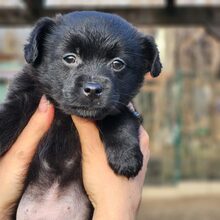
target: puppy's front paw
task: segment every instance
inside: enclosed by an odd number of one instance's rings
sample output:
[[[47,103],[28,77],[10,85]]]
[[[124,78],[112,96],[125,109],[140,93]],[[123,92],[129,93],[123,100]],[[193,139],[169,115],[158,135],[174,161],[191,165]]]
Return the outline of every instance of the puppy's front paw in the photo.
[[[108,157],[108,161],[110,166],[116,174],[124,176],[128,177],[126,178],[134,177],[138,174],[142,167],[143,163],[143,156],[139,148],[139,146],[136,147],[128,150],[117,152],[109,152]]]

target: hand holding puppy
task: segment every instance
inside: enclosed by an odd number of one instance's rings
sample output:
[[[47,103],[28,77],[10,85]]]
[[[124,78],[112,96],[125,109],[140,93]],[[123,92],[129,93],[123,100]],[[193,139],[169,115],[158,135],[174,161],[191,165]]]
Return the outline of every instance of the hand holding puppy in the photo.
[[[0,220],[4,220],[11,219],[11,215],[13,212],[17,201],[20,197],[22,193],[24,185],[24,181],[26,177],[28,169],[36,150],[38,143],[44,134],[49,128],[53,119],[54,115],[54,106],[47,101],[45,96],[43,96],[39,104],[38,108],[33,115],[29,121],[29,122],[13,145],[0,159]]]
[[[87,194],[95,209],[93,219],[96,220],[102,219],[111,220],[120,220],[122,219],[131,220],[135,219],[141,198],[141,194],[149,157],[149,151],[148,147],[149,143],[149,139],[148,135],[142,126],[140,128],[140,142],[141,150],[144,156],[144,164],[142,169],[136,177],[128,180],[126,177],[121,176],[117,176],[109,166],[107,160],[104,148],[99,136],[99,132],[94,122],[75,116],[71,116],[79,133],[82,150],[82,159],[83,181]]]
[[[78,130],[82,146],[83,182],[88,195],[95,209],[93,219],[97,220],[102,219],[104,215],[106,220],[111,219],[134,219],[140,202],[142,189],[148,160],[149,159],[148,140],[148,135],[142,126],[140,129],[140,139],[141,149],[144,156],[144,165],[138,176],[133,179],[128,180],[127,178],[121,176],[117,176],[108,165],[103,145],[99,137],[99,132],[95,125],[95,123],[75,116],[71,116]],[[49,104],[44,95],[41,100],[38,108],[19,137],[10,149],[4,156],[0,158],[0,178],[1,182],[0,193],[0,220],[4,220],[11,219],[11,213],[13,213],[14,205],[20,197],[22,193],[24,185],[24,181],[26,177],[29,165],[32,159],[39,141],[50,126],[54,116],[54,110],[53,105]]]

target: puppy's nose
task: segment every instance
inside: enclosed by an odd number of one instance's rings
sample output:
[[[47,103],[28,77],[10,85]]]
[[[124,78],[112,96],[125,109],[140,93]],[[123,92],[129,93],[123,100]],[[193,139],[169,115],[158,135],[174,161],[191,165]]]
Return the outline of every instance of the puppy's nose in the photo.
[[[84,94],[87,96],[100,96],[102,92],[103,88],[102,87],[99,83],[95,82],[89,82],[85,84],[83,88]]]

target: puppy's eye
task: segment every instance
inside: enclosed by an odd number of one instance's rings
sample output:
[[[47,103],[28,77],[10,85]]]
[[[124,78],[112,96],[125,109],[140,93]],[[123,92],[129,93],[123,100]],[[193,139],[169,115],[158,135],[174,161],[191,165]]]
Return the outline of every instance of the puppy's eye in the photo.
[[[116,71],[118,71],[122,70],[125,66],[125,64],[123,60],[118,58],[117,58],[113,60],[111,64],[112,68]]]
[[[64,62],[68,64],[74,64],[76,61],[76,55],[72,53],[70,54],[65,54],[63,57]]]

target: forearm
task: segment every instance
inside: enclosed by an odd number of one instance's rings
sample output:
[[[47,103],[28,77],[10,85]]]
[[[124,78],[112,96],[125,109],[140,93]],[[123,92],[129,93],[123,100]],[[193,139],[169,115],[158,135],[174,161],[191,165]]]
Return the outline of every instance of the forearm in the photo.
[[[109,220],[122,220],[120,219],[127,220],[135,220],[136,218],[136,211],[131,208],[127,207],[127,206],[126,202],[125,204],[117,205],[117,204],[113,202],[112,204],[107,205],[103,204],[100,206],[95,208],[93,218],[93,220],[104,220],[102,219]]]
[[[125,200],[123,199],[127,197],[118,195],[114,197],[116,198],[108,198],[105,202],[105,200],[102,201],[97,204],[94,210],[93,220],[103,220],[101,219],[110,220],[135,220],[136,218],[137,211],[138,207],[135,204],[132,206],[133,203],[128,201],[130,199],[128,198]]]

